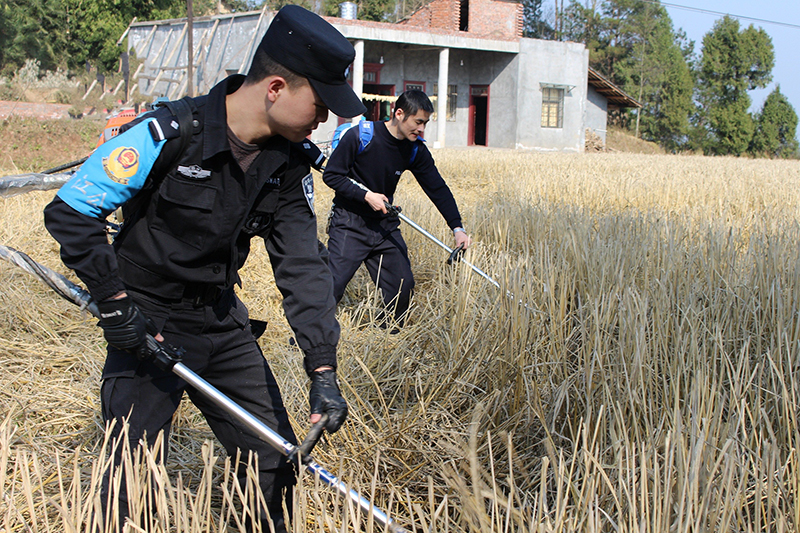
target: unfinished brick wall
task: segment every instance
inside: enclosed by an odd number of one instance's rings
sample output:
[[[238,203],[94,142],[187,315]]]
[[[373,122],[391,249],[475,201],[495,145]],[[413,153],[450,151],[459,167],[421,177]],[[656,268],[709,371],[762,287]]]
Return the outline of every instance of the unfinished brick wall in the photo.
[[[476,37],[507,40],[514,40],[522,37],[522,22],[523,12],[522,5],[516,0],[469,0],[468,34]],[[400,23],[407,25],[451,31],[460,31],[461,0],[433,0],[413,13],[409,18]]]
[[[458,31],[460,19],[460,0],[434,0],[413,13],[408,19],[404,20],[401,24],[452,31]]]
[[[521,3],[514,1],[492,0],[469,0],[469,25],[468,32],[478,37],[494,39],[517,39],[522,37],[522,20],[523,16]]]

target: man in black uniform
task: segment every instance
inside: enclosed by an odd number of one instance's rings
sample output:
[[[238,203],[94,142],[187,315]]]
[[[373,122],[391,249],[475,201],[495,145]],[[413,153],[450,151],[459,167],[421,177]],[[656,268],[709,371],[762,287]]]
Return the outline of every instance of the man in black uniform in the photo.
[[[341,299],[347,285],[362,262],[381,291],[386,306],[393,306],[397,325],[402,326],[414,285],[407,247],[399,228],[399,218],[387,216],[386,203],[391,203],[401,175],[406,170],[410,170],[426,194],[430,198],[454,233],[455,245],[467,248],[472,242],[464,229],[454,197],[440,174],[428,149],[423,143],[422,134],[433,110],[430,100],[422,91],[410,90],[398,96],[391,119],[386,122],[373,122],[350,128],[342,137],[328,162],[322,180],[335,191],[329,227],[328,247],[336,301]]]
[[[328,117],[328,109],[346,118],[365,112],[362,104],[345,81],[345,71],[356,55],[351,44],[326,21],[299,6],[286,6],[277,14],[258,48],[247,76],[234,75],[220,82],[205,96],[184,100],[184,111],[174,112],[165,107],[136,120],[129,129],[101,145],[45,209],[46,227],[61,245],[63,263],[75,270],[98,304],[108,348],[101,393],[102,415],[107,422],[115,420],[114,436],[118,436],[124,419],[128,422],[132,447],[144,439],[151,446],[161,430],[168,438],[171,420],[185,390],[232,458],[241,449],[246,462],[249,450],[258,454],[259,481],[267,509],[257,509],[265,531],[270,517],[278,532],[287,530],[282,509],[284,497],[290,511],[294,471],[283,456],[176,376],[156,368],[144,343],[146,332],[171,345],[185,348],[184,364],[292,443],[296,441],[276,382],[250,328],[247,309],[233,292],[254,235],[264,239],[288,320],[304,356],[304,367],[311,380],[310,403],[312,424],[328,413],[327,431],[336,432],[347,416],[347,405],[339,391],[335,370],[339,329],[325,250],[318,240],[309,161],[302,149],[306,137]],[[108,244],[105,219],[121,205],[126,219],[112,246]],[[120,496],[120,520],[129,514],[124,483]],[[110,472],[105,472],[104,493],[107,502]],[[245,483],[246,469],[240,466],[240,482]]]

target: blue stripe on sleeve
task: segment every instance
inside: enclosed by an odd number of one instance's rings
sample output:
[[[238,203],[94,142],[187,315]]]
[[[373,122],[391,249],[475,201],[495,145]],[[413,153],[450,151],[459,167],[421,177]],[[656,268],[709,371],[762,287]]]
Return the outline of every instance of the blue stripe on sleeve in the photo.
[[[125,132],[110,139],[98,147],[70,180],[62,186],[57,195],[72,208],[81,213],[95,218],[104,218],[131,198],[143,187],[146,179],[164,145],[167,140],[155,141],[148,128],[148,123],[155,119],[149,119],[141,122]]]

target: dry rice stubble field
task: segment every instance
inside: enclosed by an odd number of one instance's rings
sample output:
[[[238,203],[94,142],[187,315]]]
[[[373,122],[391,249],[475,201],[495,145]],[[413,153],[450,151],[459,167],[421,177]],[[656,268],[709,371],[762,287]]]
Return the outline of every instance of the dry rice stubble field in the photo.
[[[350,286],[341,307],[340,376],[352,410],[348,425],[319,446],[314,456],[395,513],[403,525],[439,531],[795,531],[800,520],[796,447],[798,440],[798,237],[800,164],[789,162],[670,156],[528,154],[496,150],[446,150],[435,153],[476,243],[466,258],[503,284],[500,292],[464,266],[446,266],[443,251],[410,228],[404,228],[418,282],[410,324],[394,337],[370,324],[378,309],[376,294],[362,271]],[[0,266],[3,376],[0,397],[3,429],[0,447],[4,492],[0,523],[11,532],[36,524],[39,531],[70,531],[82,521],[75,498],[59,496],[60,488],[80,486],[91,494],[94,459],[103,442],[96,401],[103,350],[102,336],[93,322],[13,266]],[[188,517],[186,500],[196,495],[194,520],[174,518],[173,528],[182,531],[220,530],[232,499],[227,497],[225,464],[209,460],[213,438],[199,414],[185,401],[176,422],[164,501],[175,517]],[[299,434],[306,433],[307,387],[263,250],[254,246],[240,293],[254,317],[270,321],[262,345],[276,372]],[[27,251],[39,261],[62,272],[55,245],[43,230],[40,213],[52,192],[0,200],[1,243]],[[298,507],[297,531],[321,531],[323,520],[356,530],[356,518],[335,513],[337,506],[314,484],[304,487]],[[449,243],[441,218],[409,176],[395,199],[407,216]],[[319,180],[316,205],[322,227],[331,195]]]

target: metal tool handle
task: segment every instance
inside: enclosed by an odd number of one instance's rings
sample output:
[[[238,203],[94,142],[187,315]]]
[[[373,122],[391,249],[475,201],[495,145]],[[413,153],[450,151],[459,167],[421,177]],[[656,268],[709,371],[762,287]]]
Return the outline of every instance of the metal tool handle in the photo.
[[[318,422],[314,424],[307,434],[301,445],[297,446],[292,454],[289,458],[295,462],[302,461],[304,464],[311,460],[311,452],[321,438],[329,418],[329,414],[325,413]]]
[[[464,250],[464,244],[462,243],[451,252],[447,260],[447,264],[450,265],[461,260]]]
[[[418,231],[448,252],[448,254],[452,254],[455,251],[429,232],[411,220],[400,212],[400,208],[397,206],[391,206],[396,210],[398,218]],[[476,273],[494,285],[495,287],[500,288],[500,284],[479,268],[465,260],[461,259],[462,262],[468,266]]]

